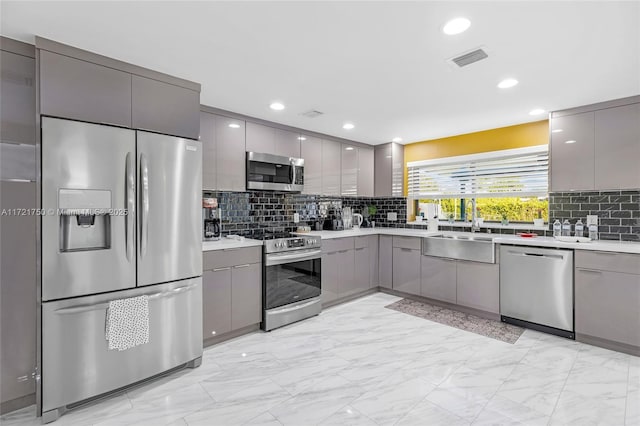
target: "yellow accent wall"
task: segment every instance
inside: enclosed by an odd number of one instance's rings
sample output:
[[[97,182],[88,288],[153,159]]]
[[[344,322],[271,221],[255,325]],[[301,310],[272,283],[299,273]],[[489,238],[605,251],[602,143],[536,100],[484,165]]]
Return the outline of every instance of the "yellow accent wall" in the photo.
[[[540,121],[493,129],[432,140],[406,144],[404,148],[404,192],[407,196],[407,162],[494,151],[548,144],[549,138],[548,120]]]

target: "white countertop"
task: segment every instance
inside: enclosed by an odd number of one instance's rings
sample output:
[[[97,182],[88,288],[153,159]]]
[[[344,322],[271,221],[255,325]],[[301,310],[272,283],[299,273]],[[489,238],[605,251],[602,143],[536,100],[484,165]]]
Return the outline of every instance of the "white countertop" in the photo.
[[[555,240],[551,237],[545,237],[523,238],[515,235],[475,233],[473,235],[479,235],[492,237],[495,244],[508,244],[543,247],[550,247],[574,249],[640,254],[640,242],[609,241],[593,241],[582,243],[577,243],[563,242]],[[468,232],[444,231],[432,232],[418,229],[396,228],[363,228],[341,231],[313,231],[298,235],[307,235],[318,236],[322,239],[329,239],[373,235],[390,235],[424,237],[439,234],[451,235],[462,234],[472,235]]]
[[[209,251],[241,248],[261,246],[264,245],[262,241],[250,239],[245,238],[240,240],[227,238],[223,238],[217,241],[204,241],[202,244],[202,251]]]

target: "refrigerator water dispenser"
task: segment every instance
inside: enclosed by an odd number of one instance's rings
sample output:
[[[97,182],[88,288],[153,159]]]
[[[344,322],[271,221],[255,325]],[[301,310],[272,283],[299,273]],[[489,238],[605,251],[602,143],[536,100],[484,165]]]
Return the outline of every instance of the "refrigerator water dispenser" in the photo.
[[[68,252],[109,249],[111,245],[111,215],[112,211],[111,192],[107,190],[89,190],[59,189],[58,200],[60,219],[60,252]]]

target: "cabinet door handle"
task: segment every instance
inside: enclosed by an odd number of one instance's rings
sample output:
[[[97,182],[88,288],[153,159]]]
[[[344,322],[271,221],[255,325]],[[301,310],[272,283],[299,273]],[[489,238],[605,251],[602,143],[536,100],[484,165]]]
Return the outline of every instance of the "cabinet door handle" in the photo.
[[[412,249],[408,248],[401,248],[402,251],[412,251]]]
[[[363,247],[359,248],[355,248],[356,251],[364,250],[365,248],[366,247]]]
[[[217,268],[213,269],[213,272],[217,272],[222,271],[229,270],[232,268],[230,267],[223,267],[221,268]]]
[[[234,269],[246,268],[247,267],[252,266],[249,264],[242,264],[244,265],[240,265],[234,266]]]
[[[589,269],[578,268],[578,271],[583,272],[597,274],[602,274],[602,271]]]
[[[343,250],[337,252],[339,253],[345,253],[349,251],[348,249],[347,250]]]

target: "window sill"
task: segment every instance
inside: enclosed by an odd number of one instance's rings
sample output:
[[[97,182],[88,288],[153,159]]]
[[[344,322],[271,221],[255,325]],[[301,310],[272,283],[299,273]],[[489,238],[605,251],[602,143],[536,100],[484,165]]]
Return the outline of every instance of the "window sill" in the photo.
[[[548,224],[541,226],[536,226],[531,223],[511,223],[507,225],[503,225],[499,223],[493,222],[484,222],[480,227],[482,228],[499,229],[533,230],[538,230],[542,231],[549,230]],[[471,222],[465,222],[457,221],[452,224],[447,221],[439,221],[438,224],[440,226],[457,227],[462,228],[467,228],[471,227]],[[407,222],[407,224],[412,225],[416,225],[427,226],[428,222],[425,220],[418,222],[417,221]]]

